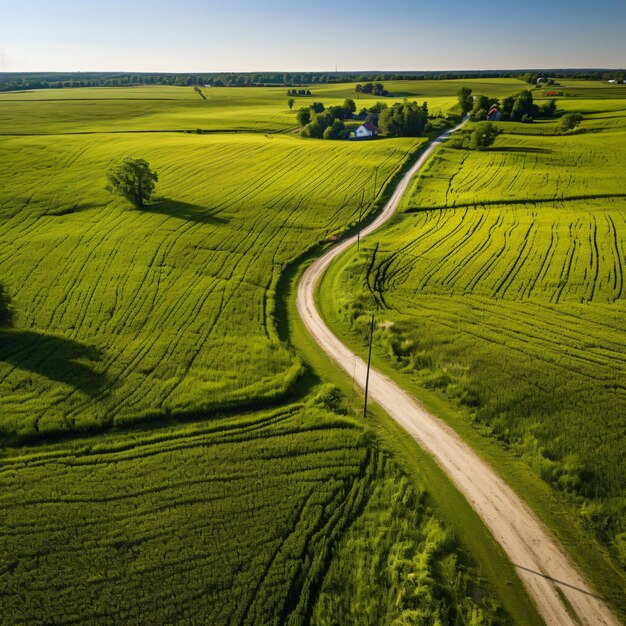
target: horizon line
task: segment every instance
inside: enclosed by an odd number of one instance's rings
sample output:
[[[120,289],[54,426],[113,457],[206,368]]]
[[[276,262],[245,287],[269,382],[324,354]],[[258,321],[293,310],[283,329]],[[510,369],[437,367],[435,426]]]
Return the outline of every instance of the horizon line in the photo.
[[[0,71],[0,75],[11,74],[249,74],[282,73],[335,74],[380,73],[400,74],[405,73],[455,73],[510,72],[589,71],[625,71],[620,67],[527,67],[505,68],[451,69],[360,69],[338,70],[321,69],[313,70],[261,69],[231,70],[187,70],[183,71],[151,70],[22,70]]]

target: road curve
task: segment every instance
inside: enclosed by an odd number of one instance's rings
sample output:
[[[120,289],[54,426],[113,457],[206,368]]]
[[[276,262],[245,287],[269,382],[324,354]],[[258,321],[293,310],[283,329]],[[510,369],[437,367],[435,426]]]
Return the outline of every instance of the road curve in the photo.
[[[591,626],[619,626],[619,622],[603,601],[592,592],[581,575],[543,524],[491,467],[477,456],[448,425],[424,409],[407,393],[389,378],[372,368],[370,372],[369,396],[394,418],[436,461],[474,508],[511,560],[540,614],[548,625],[563,626],[579,623]],[[365,384],[366,364],[342,343],[326,326],[315,306],[315,293],[317,284],[332,261],[357,240],[355,235],[334,246],[305,270],[297,288],[297,309],[305,325],[319,346],[351,376],[355,371],[355,379],[362,388]],[[376,219],[361,231],[361,238],[376,230],[392,216],[415,173],[422,167],[431,154],[460,125],[434,140],[400,182],[390,199]],[[560,595],[566,597],[577,620],[573,619]]]

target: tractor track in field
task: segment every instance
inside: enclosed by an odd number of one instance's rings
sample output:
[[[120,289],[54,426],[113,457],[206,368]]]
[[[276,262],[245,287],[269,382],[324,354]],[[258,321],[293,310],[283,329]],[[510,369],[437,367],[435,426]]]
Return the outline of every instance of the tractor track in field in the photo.
[[[619,626],[619,622],[604,602],[590,588],[584,578],[545,526],[505,481],[462,440],[456,432],[441,420],[428,412],[404,390],[390,379],[372,368],[370,372],[369,389],[370,398],[379,405],[405,429],[436,461],[479,515],[508,556],[546,624],[560,626],[583,624],[591,626]],[[362,388],[365,384],[366,364],[337,338],[326,325],[316,307],[316,289],[321,278],[334,259],[358,240],[355,234],[328,250],[305,270],[298,284],[296,304],[300,316],[311,335],[328,356],[357,381]],[[375,231],[391,218],[408,188],[412,178],[423,166],[434,151],[458,126],[434,140],[401,180],[381,212],[360,234],[362,238]]]

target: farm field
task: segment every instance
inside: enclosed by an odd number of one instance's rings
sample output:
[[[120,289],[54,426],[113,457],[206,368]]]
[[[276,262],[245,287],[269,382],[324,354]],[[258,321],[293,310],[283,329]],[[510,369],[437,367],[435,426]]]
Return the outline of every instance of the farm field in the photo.
[[[416,609],[450,622],[475,618],[483,625],[508,619],[487,596],[475,603],[476,575],[457,561],[452,534],[439,523],[396,467],[368,444],[362,425],[332,413],[314,401],[308,405],[294,405],[270,412],[210,424],[206,422],[146,433],[111,436],[25,450],[3,460],[0,470],[0,504],[3,515],[0,549],[7,558],[0,569],[1,623],[119,623],[302,624],[326,624],[340,614],[345,623],[382,624],[414,614]],[[346,603],[346,588],[361,588],[360,572],[370,572],[367,587],[362,589],[358,606]],[[378,550],[374,561],[368,538],[375,539]]]
[[[0,428],[6,437],[91,429],[124,422],[275,400],[287,392],[301,369],[298,361],[275,334],[273,290],[284,265],[357,218],[360,200],[352,191],[356,185],[365,188],[371,200],[423,140],[409,139],[360,145],[346,142],[305,142],[295,137],[251,135],[67,135],[62,142],[46,137],[13,137],[4,139],[0,148],[2,163],[0,276],[12,299],[16,317],[14,327],[2,331],[0,378]],[[132,155],[147,158],[160,175],[159,200],[143,212],[133,211],[104,191],[105,173],[113,160]],[[350,175],[341,173],[349,162]],[[374,168],[379,173],[374,191]]]
[[[398,81],[384,83],[392,95],[385,97],[373,97],[355,93],[355,84],[324,84],[313,86],[311,97],[296,97],[293,112],[287,106],[287,89],[271,87],[239,88],[227,87],[203,88],[204,99],[190,87],[141,87],[49,89],[21,92],[8,92],[0,94],[0,135],[38,135],[104,132],[195,131],[199,128],[206,131],[229,131],[263,133],[287,132],[296,129],[295,111],[302,106],[307,106],[314,101],[321,101],[327,105],[341,105],[345,98],[354,98],[359,109],[383,101],[389,104],[407,98],[428,101],[430,111],[444,113],[456,103],[456,92],[464,81]],[[497,95],[506,96],[520,89],[524,84],[514,79],[476,81],[476,89],[484,88]]]
[[[566,110],[582,110],[584,118],[580,131],[564,136],[556,134],[557,121],[528,125],[505,123],[493,147],[481,153],[443,147],[415,182],[396,221],[341,258],[322,286],[320,298],[336,331],[364,339],[370,310],[377,315],[376,349],[379,357],[394,366],[398,377],[435,391],[465,412],[465,421],[524,461],[578,511],[578,524],[589,534],[593,534],[618,568],[626,567],[626,511],[624,437],[626,406],[626,295],[623,284],[626,260],[626,90],[605,88],[606,101],[598,84],[578,88],[575,84],[567,88],[573,95],[558,102]],[[619,600],[622,577],[616,571],[609,590]],[[332,300],[330,292],[346,294]]]
[[[74,622],[80,623],[205,621],[212,624],[329,623],[339,614],[345,623],[389,623],[426,612],[446,623],[511,623],[493,579],[485,580],[471,553],[456,543],[454,525],[442,522],[426,503],[428,485],[409,480],[378,444],[372,431],[346,416],[332,389],[307,386],[303,361],[278,332],[277,285],[291,261],[342,232],[379,203],[386,187],[426,138],[382,140],[370,143],[306,141],[289,132],[295,125],[283,89],[217,89],[204,101],[192,88],[55,89],[0,96],[0,284],[14,311],[11,325],[0,329],[0,552],[10,556],[0,568],[0,623]],[[127,156],[145,158],[159,174],[156,200],[143,211],[134,210],[105,191],[107,169]],[[423,81],[404,85],[435,110],[453,105],[455,89]],[[511,566],[499,563],[518,611],[536,617]],[[333,94],[314,93],[314,98],[330,104],[353,94],[354,85],[333,86]],[[345,604],[348,588],[355,604]],[[482,553],[494,552],[487,540]]]

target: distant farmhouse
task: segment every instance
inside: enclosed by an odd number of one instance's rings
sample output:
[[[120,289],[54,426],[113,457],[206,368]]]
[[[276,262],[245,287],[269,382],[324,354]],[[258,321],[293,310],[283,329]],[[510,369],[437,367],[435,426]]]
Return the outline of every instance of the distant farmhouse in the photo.
[[[498,108],[497,106],[493,105],[489,110],[487,114],[487,120],[492,121],[500,121],[502,117],[502,113]]]
[[[377,136],[380,132],[377,126],[371,122],[368,121],[356,129],[355,134],[355,138],[371,138]]]

